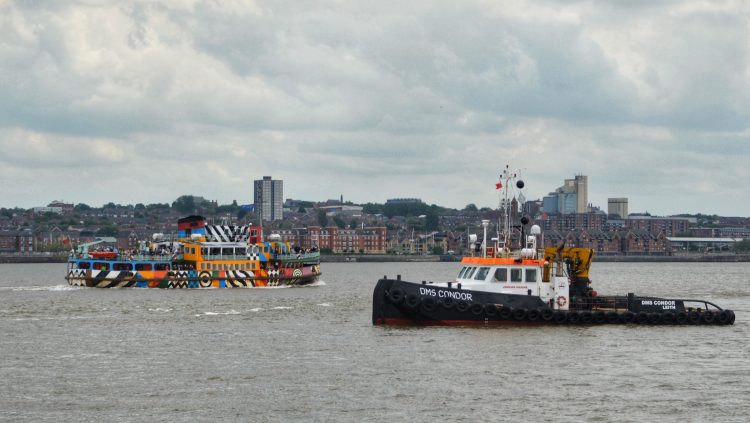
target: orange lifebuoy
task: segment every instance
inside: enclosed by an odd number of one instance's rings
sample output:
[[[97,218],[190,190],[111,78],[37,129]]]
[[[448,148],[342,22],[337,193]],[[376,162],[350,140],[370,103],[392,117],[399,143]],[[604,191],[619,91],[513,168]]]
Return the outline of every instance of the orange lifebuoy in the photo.
[[[567,301],[566,297],[561,296],[557,298],[557,303],[559,307],[563,307],[566,305]]]

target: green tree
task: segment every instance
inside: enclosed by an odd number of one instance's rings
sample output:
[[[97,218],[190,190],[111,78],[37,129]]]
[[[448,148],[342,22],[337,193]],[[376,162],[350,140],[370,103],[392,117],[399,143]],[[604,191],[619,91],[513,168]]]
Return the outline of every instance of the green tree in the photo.
[[[471,212],[477,212],[478,210],[477,206],[473,203],[472,203],[465,205],[464,211]]]
[[[342,229],[346,227],[346,225],[345,221],[338,216],[334,216],[333,219],[334,222],[338,228]]]
[[[442,246],[434,246],[432,249],[432,254],[439,255],[445,254]]]
[[[172,208],[173,208],[182,213],[186,214],[190,213],[194,213],[196,209],[195,198],[191,195],[184,195],[175,200],[172,204]]]
[[[328,226],[328,218],[325,210],[324,209],[320,209],[319,211],[318,209],[318,214],[317,218],[319,226],[324,227]]]
[[[746,252],[750,251],[750,239],[745,239],[745,240],[738,242],[734,244],[733,249],[735,251],[742,252]]]

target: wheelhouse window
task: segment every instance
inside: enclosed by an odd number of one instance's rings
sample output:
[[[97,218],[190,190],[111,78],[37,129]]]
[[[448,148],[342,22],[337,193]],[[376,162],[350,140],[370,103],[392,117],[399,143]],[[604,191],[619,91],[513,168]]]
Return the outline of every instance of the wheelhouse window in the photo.
[[[109,270],[109,265],[108,263],[96,262],[94,264],[94,269],[97,270]]]
[[[152,265],[149,263],[138,263],[135,265],[135,269],[138,271],[151,271],[152,269]]]
[[[464,272],[465,274],[468,268],[469,267],[463,266],[458,275],[459,280],[460,279],[463,278]]]
[[[465,276],[466,279],[471,279],[473,275],[477,268],[475,267],[470,267]]]
[[[90,262],[78,262],[77,264],[77,268],[80,269],[89,269],[90,267]]]
[[[528,282],[537,282],[537,269],[526,269],[525,272],[525,281]]]
[[[506,268],[497,268],[495,271],[494,275],[494,279],[497,281],[502,282],[507,282],[508,280],[508,269]]]
[[[155,270],[160,271],[166,270],[170,270],[170,268],[169,264],[165,263],[158,263],[156,264],[155,265]]]
[[[477,280],[485,280],[489,272],[490,268],[488,267],[480,267],[474,279]]]
[[[522,282],[522,269],[518,268],[514,268],[516,269],[511,269],[511,282]]]

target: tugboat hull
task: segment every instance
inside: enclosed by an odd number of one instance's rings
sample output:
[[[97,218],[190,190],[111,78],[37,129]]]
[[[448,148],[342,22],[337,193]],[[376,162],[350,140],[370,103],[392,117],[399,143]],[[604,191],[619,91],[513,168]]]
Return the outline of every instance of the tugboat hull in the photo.
[[[634,296],[604,297],[571,305],[571,310],[557,310],[537,297],[477,291],[462,290],[458,286],[449,288],[385,278],[378,281],[373,294],[373,308],[372,321],[374,325],[422,325],[463,326],[470,325],[493,326],[631,324],[656,325],[732,325],[735,320],[734,312],[700,300],[679,300]],[[686,307],[686,303],[701,303],[704,307]]]

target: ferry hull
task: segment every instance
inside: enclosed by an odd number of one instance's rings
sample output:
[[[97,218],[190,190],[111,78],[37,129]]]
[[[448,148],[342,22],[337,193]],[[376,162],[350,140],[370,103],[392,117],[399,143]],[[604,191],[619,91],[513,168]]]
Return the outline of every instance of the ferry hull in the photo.
[[[149,271],[139,272],[95,270],[69,270],[66,279],[71,286],[103,288],[151,288],[174,289],[198,289],[297,286],[309,285],[317,281],[321,275],[318,270],[310,268],[299,269],[299,273],[289,272],[289,274],[279,272],[269,275],[255,275],[249,271]]]
[[[685,308],[682,300],[653,299],[649,297],[604,297],[593,306],[580,307],[569,310],[555,310],[535,296],[512,295],[477,291],[468,291],[457,288],[435,287],[430,285],[391,279],[382,279],[377,282],[373,295],[372,323],[376,325],[467,326],[518,326],[563,325],[633,324],[656,325],[732,325],[735,320],[734,311],[718,309],[714,310]],[[662,307],[640,306],[649,302],[654,303],[675,303],[674,310]],[[615,304],[610,308],[607,304]]]

